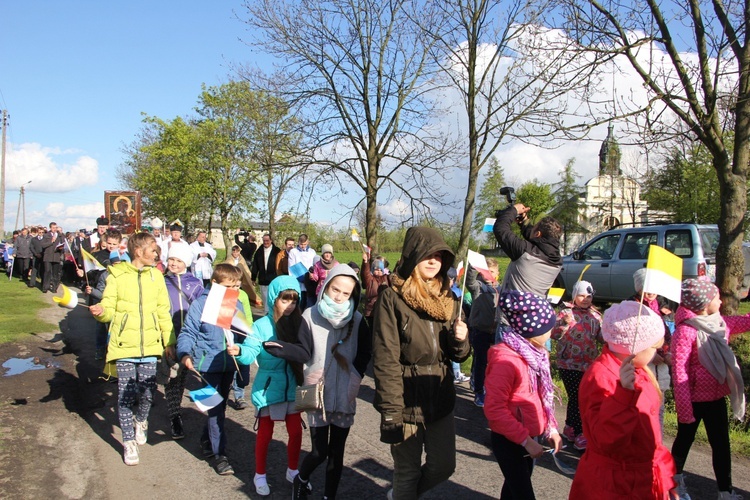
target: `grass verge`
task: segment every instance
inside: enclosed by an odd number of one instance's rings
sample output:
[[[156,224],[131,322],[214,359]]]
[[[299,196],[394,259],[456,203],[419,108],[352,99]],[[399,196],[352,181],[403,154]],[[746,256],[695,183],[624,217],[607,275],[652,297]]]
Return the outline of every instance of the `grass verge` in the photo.
[[[14,277],[12,281],[7,280],[7,275],[3,273],[0,277],[0,295],[3,299],[4,304],[0,310],[0,344],[11,342],[24,334],[48,332],[57,328],[56,324],[39,319],[38,311],[49,306],[38,289],[29,288],[23,283]]]

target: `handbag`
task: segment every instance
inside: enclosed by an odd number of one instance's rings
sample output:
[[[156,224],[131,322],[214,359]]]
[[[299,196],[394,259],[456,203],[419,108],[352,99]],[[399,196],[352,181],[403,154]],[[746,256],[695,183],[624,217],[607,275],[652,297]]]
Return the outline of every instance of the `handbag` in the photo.
[[[335,356],[330,356],[329,363],[325,366],[320,379],[317,383],[302,385],[297,387],[295,393],[295,409],[298,411],[321,411],[325,412],[324,397],[324,384],[325,374]]]

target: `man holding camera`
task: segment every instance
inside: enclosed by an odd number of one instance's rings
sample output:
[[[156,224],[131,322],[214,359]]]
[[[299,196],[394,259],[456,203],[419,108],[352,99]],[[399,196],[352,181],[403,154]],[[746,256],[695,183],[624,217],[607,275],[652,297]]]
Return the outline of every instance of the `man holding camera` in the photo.
[[[234,238],[235,243],[240,247],[240,252],[242,256],[249,265],[252,261],[253,256],[257,248],[257,244],[255,242],[255,236],[243,228],[238,231]]]
[[[560,250],[561,226],[557,220],[551,217],[544,217],[538,223],[533,225],[528,222],[528,213],[530,209],[521,203],[516,203],[496,212],[496,221],[493,228],[493,232],[501,248],[511,260],[504,277],[501,287],[501,291],[514,290],[530,292],[545,298],[563,265]],[[511,230],[512,221],[518,222],[523,238],[519,237]]]

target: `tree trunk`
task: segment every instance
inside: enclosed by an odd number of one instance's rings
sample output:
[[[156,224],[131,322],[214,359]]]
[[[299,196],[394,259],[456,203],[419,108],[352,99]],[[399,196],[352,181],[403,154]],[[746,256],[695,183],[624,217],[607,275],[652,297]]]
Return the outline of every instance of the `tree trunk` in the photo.
[[[275,241],[276,225],[275,221],[276,217],[276,205],[273,199],[273,175],[271,170],[267,167],[267,202],[269,221],[269,235],[272,241]]]
[[[378,160],[371,157],[368,160],[368,177],[366,180],[366,187],[365,234],[366,245],[370,247],[373,257],[377,252],[378,247],[377,242],[377,199],[378,191],[377,182]]]

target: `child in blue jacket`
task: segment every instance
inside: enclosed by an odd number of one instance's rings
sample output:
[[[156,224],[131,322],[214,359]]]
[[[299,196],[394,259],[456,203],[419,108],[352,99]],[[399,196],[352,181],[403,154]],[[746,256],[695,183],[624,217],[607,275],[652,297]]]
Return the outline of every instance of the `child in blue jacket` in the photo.
[[[224,328],[200,321],[210,289],[206,289],[191,305],[177,341],[177,356],[185,368],[199,372],[204,381],[214,387],[222,397],[222,402],[208,411],[208,417],[201,440],[204,457],[215,457],[214,467],[219,475],[233,475],[234,471],[226,456],[226,436],[223,429],[227,399],[236,369],[235,360],[231,357],[238,355],[240,350],[237,344],[228,345]],[[211,283],[239,290],[241,282],[241,270],[229,264],[219,264],[213,272]],[[243,310],[242,306],[238,299],[236,308]]]

